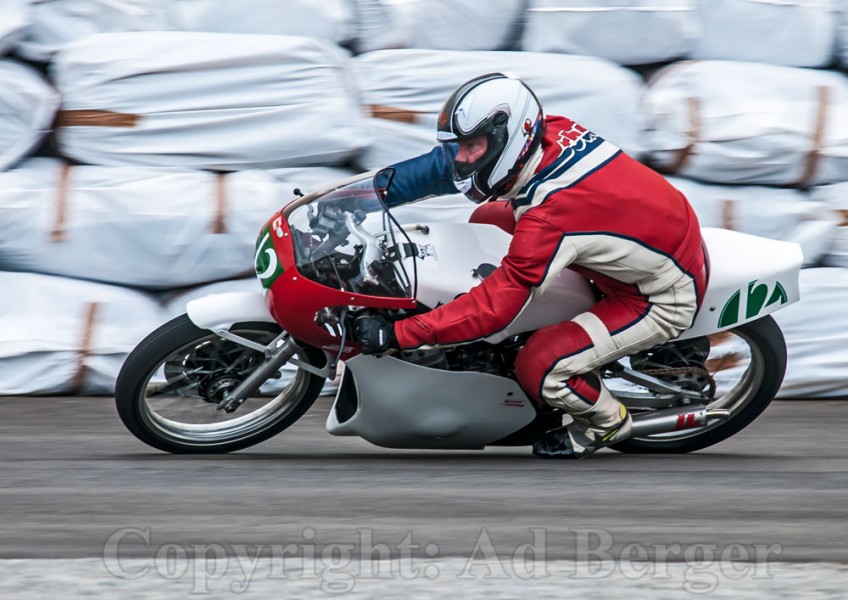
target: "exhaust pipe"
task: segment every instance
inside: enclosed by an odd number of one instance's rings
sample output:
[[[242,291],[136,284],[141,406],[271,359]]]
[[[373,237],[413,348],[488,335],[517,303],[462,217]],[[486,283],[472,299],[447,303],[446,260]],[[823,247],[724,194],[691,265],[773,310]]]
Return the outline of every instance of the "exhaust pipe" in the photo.
[[[683,407],[650,413],[637,414],[633,416],[633,426],[632,437],[643,437],[656,434],[673,432],[694,429],[705,427],[710,419],[718,419],[727,420],[730,416],[730,410],[716,409],[709,410],[703,406],[699,407]]]

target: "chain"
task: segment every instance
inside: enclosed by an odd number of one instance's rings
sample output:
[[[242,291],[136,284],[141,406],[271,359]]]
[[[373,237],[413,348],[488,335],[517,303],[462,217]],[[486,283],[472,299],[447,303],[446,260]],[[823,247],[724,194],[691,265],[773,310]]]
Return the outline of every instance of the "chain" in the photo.
[[[707,370],[699,367],[681,367],[677,368],[651,369],[639,369],[642,373],[662,379],[671,378],[678,375],[692,375],[696,377],[701,377],[707,380],[708,384],[705,392],[710,400],[714,397],[716,389],[716,384],[714,379]]]

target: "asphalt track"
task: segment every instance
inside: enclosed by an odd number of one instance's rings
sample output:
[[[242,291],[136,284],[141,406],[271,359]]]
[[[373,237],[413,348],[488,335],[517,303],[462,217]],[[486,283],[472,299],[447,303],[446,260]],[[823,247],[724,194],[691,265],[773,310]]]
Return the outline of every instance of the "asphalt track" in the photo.
[[[406,554],[424,557],[467,557],[493,551],[510,555],[527,543],[547,559],[579,559],[588,552],[617,556],[629,545],[647,549],[650,555],[666,546],[714,545],[714,552],[769,552],[769,560],[848,562],[848,447],[845,442],[848,401],[775,401],[758,421],[731,440],[697,453],[677,456],[634,456],[605,451],[583,462],[535,460],[525,447],[458,452],[397,451],[375,447],[359,439],[329,436],[323,426],[330,399],[323,397],[301,421],[280,436],[243,452],[214,456],[175,456],[148,448],[123,429],[110,398],[0,398],[0,509],[0,558],[67,558],[100,557],[111,540],[125,557],[154,556],[165,545],[218,544],[229,552],[243,544],[269,548],[289,544],[301,552],[319,552],[326,544],[351,544],[376,558]]]

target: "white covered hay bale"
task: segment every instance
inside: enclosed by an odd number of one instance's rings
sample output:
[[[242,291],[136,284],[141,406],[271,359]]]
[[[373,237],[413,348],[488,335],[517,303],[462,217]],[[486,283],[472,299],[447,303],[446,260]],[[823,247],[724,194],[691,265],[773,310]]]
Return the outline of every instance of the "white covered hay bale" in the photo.
[[[339,164],[348,160],[371,142],[357,99],[347,54],[335,45],[320,39],[299,37],[185,32],[145,32],[94,35],[69,46],[57,56],[52,68],[63,102],[59,119],[58,141],[63,154],[88,164],[174,166],[228,170],[275,167]]]
[[[802,269],[800,279],[801,301],[775,313],[775,318],[786,338],[788,353],[787,371],[778,398],[803,398],[848,397],[848,378],[844,377],[848,359],[848,313],[845,309],[845,292],[848,287],[848,270],[837,268]]]
[[[29,4],[23,0],[0,0],[0,56],[10,51],[13,47],[24,34],[26,29],[30,24]]]
[[[153,289],[182,287],[252,273],[255,240],[263,223],[291,198],[271,175],[260,171],[246,171],[225,175],[208,172],[142,167],[111,167],[81,166],[71,167],[55,159],[30,159],[18,169],[0,174],[0,269],[39,272]]]
[[[691,53],[691,58],[757,62],[800,67],[826,67],[832,62],[838,21],[836,0],[702,0],[697,3],[701,32]]]
[[[141,1],[125,0],[110,1],[98,0],[28,0],[31,21],[24,38],[17,46],[17,52],[26,59],[41,62],[49,62],[55,54],[68,44],[97,33],[163,30],[176,28],[168,7],[176,3],[167,0],[147,0]]]
[[[668,66],[657,73],[650,83],[642,104],[642,111],[647,129],[644,138],[650,161],[663,171],[709,182],[804,186],[848,180],[848,79],[843,73],[760,64],[723,61],[686,61]]]
[[[633,72],[608,61],[589,57],[523,52],[465,52],[422,50],[388,50],[361,55],[354,60],[362,101],[371,115],[370,121],[376,142],[358,159],[359,165],[367,169],[378,168],[427,152],[436,144],[435,136],[438,114],[450,94],[465,81],[486,73],[501,72],[521,77],[538,95],[546,113],[564,115],[578,122],[631,154],[638,154],[641,148],[638,106],[644,88],[641,79]]]
[[[670,61],[688,56],[699,34],[699,23],[694,0],[530,0],[521,48],[528,51],[576,54],[605,58],[624,65],[635,65]]]
[[[367,51],[396,46],[398,35],[391,8],[381,0],[324,0],[319,3],[312,0],[241,0],[237,3],[230,0],[180,0],[170,5],[179,29],[190,31],[284,35],[291,35],[324,39],[360,51]]]
[[[396,40],[393,47],[402,48],[453,50],[497,50],[512,49],[518,40],[518,32],[524,13],[526,0],[383,0],[393,10]]]
[[[0,369],[0,395],[48,395],[69,393],[85,395],[112,394],[118,373],[128,353],[164,319],[162,309],[153,297],[130,289],[96,283],[37,274],[0,272]]]
[[[31,0],[32,22],[25,39],[19,43],[18,52],[30,60],[47,62],[68,44],[97,33],[151,31],[189,31],[303,36],[321,39],[362,51],[398,46],[398,28],[393,11],[380,0],[326,0],[320,3],[309,0],[242,0],[238,2],[227,0],[108,0]],[[7,2],[20,2],[23,6],[22,0],[3,0]]]
[[[282,35],[293,35],[319,38],[341,44],[353,37],[352,27],[354,16],[353,2],[345,0],[324,0],[320,3],[308,0],[287,0],[283,3],[278,0],[242,0],[235,2],[228,0],[181,0],[173,3],[173,10],[181,29],[188,31]]]
[[[668,177],[669,181],[685,195],[694,208],[702,227],[719,227],[768,238],[798,243],[802,248],[805,266],[818,265],[825,254],[830,250],[831,240],[839,222],[839,215],[825,203],[811,198],[809,193],[794,189],[757,186],[724,186],[705,184],[678,177]]]
[[[822,264],[826,266],[848,268],[848,182],[843,182],[830,185],[813,188],[810,195],[813,199],[823,202],[833,210],[837,216],[838,226],[831,231],[828,239],[829,243],[827,252],[823,259]]]
[[[56,93],[34,69],[11,60],[0,60],[0,119],[0,172],[27,155],[42,139],[50,130],[60,100]]]
[[[361,173],[361,170],[347,167],[293,167],[289,168],[270,169],[266,171],[273,176],[280,184],[286,199],[295,198],[294,190],[298,189],[304,195],[342,180]]]
[[[838,7],[836,19],[837,21],[835,51],[835,58],[838,65],[844,68],[848,63],[848,0],[836,0]]]

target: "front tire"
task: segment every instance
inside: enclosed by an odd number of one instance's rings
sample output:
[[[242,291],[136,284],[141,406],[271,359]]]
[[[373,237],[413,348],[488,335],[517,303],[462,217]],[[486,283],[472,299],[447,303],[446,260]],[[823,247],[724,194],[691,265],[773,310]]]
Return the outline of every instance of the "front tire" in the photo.
[[[282,432],[300,418],[312,405],[321,392],[325,379],[301,369],[297,370],[282,390],[271,380],[232,414],[217,409],[217,401],[230,391],[264,360],[263,354],[220,337],[208,330],[197,328],[186,315],[181,315],[160,327],[149,335],[130,353],[117,378],[115,400],[120,419],[131,433],[144,443],[165,452],[202,454],[231,452],[252,446]],[[273,323],[235,323],[229,331],[265,345],[281,334],[281,329]],[[325,365],[324,353],[306,346],[297,358],[320,368]]]
[[[770,315],[741,325],[727,332],[747,341],[751,354],[749,365],[741,375],[739,384],[729,392],[708,404],[708,408],[727,408],[732,412],[727,420],[709,423],[705,429],[682,433],[662,434],[640,438],[632,438],[610,447],[616,450],[627,453],[675,454],[692,452],[717,444],[736,434],[753,422],[769,405],[777,393],[782,383],[787,363],[787,354],[784,337],[778,325]]]

